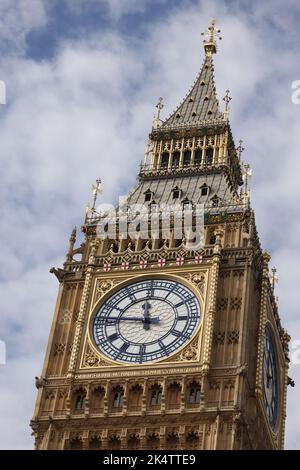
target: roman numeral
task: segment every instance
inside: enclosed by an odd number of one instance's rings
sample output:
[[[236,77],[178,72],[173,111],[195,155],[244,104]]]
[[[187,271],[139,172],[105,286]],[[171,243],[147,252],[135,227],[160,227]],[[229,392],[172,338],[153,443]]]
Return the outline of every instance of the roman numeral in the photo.
[[[189,336],[175,329],[173,331],[172,329],[172,334],[177,337],[189,338]]]
[[[184,321],[187,321],[188,317],[189,316],[178,316],[177,319],[177,321],[182,321],[180,320]]]
[[[186,302],[187,301],[183,301],[179,302],[179,303],[175,305],[175,308],[177,308],[185,304]]]
[[[159,339],[158,343],[160,347],[164,352],[167,356],[168,354],[166,347],[162,341],[160,340]]]
[[[120,349],[121,352],[126,352],[126,351],[130,345],[129,343],[123,343],[123,344]]]
[[[146,350],[146,347],[143,343],[141,346],[140,344],[140,348],[139,352],[140,356],[143,356],[145,354]]]
[[[109,340],[112,341],[116,340],[119,336],[117,333],[115,333],[109,336],[108,337]]]

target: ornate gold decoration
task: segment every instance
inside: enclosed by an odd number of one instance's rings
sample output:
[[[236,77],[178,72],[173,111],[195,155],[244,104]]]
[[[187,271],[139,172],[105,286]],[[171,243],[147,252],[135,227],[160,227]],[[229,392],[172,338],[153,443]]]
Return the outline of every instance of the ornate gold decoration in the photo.
[[[98,355],[96,354],[89,344],[86,346],[86,350],[83,359],[82,367],[85,368],[92,368],[102,366],[107,366],[111,365],[111,364],[103,359]]]
[[[197,360],[199,348],[198,347],[199,336],[197,334],[196,338],[181,351],[172,357],[165,361],[163,362],[179,362],[192,361]]]
[[[109,279],[105,280],[98,280],[96,286],[96,291],[95,300],[97,300],[102,297],[105,293],[113,287],[114,283],[114,281]]]
[[[186,276],[185,277],[191,282],[195,285],[197,286],[197,287],[200,291],[202,295],[204,294],[204,290],[206,281],[206,277],[204,273],[197,273],[191,274],[191,273]]]

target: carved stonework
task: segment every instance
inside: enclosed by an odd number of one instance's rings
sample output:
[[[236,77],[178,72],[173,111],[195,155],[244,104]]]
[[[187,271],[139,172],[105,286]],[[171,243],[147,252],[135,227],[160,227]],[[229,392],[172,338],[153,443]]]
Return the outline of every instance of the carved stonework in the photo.
[[[86,350],[83,359],[82,368],[92,368],[102,366],[108,366],[112,364],[107,361],[106,361],[96,354],[89,344],[86,346]]]
[[[198,345],[199,337],[197,334],[197,337],[180,352],[164,362],[176,362],[195,361],[198,357],[199,347]]]
[[[196,285],[202,294],[203,296],[204,294],[204,292],[206,280],[205,274],[201,273],[194,273],[192,274],[188,274],[186,277],[187,279],[195,285]]]
[[[114,281],[109,279],[110,280],[98,280],[96,286],[96,291],[95,300],[97,300],[102,297],[105,293],[113,287],[114,283]]]

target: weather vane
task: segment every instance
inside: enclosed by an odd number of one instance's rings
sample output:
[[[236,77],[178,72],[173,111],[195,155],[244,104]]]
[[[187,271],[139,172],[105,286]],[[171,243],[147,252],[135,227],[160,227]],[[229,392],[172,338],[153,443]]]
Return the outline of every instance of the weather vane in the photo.
[[[204,47],[206,55],[211,55],[217,52],[216,44],[216,39],[217,39],[221,40],[222,38],[220,34],[221,30],[216,28],[216,19],[214,18],[213,17],[208,28],[206,32],[201,33],[204,37]]]

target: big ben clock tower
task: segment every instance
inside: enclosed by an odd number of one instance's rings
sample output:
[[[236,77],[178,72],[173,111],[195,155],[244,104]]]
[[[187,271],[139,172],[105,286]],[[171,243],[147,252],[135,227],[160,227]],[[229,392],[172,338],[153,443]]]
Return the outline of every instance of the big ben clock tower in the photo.
[[[95,204],[100,182],[96,182],[94,203],[87,213],[83,228],[85,242],[76,249],[76,230],[72,232],[64,268],[52,269],[59,282],[59,291],[42,374],[36,381],[38,395],[32,423],[37,449],[281,449],[284,443],[289,336],[281,325],[268,266],[270,257],[261,247],[249,198],[248,167],[241,162],[242,147],[235,146],[228,119],[229,91],[225,97],[225,110],[221,111],[216,95],[213,62],[219,32],[213,19],[204,38],[205,58],[201,69],[191,89],[174,113],[164,120],[159,117],[163,105],[160,100],[136,187],[128,195],[125,209],[121,203],[113,213],[98,213]],[[178,237],[178,227],[188,220],[187,229]]]

